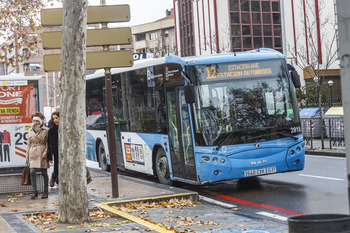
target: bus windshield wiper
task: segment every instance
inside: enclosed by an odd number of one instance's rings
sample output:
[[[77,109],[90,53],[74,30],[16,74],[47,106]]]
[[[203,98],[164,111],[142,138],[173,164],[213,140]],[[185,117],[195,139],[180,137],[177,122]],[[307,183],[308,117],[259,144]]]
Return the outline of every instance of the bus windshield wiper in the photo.
[[[251,129],[244,129],[236,131],[232,131],[230,132],[219,142],[217,148],[216,146],[216,150],[219,150],[223,144],[232,134],[245,133],[257,133],[255,132],[263,130],[265,129],[253,128]]]
[[[264,137],[275,135],[278,135],[286,137],[290,137],[294,139],[295,141],[299,139],[299,138],[288,133],[284,132],[273,132],[265,134],[264,134],[248,139],[250,140],[259,138]]]
[[[216,146],[216,150],[219,150],[222,145],[230,136],[233,132],[228,133],[224,138],[222,138],[224,139],[219,142],[217,148]]]
[[[299,139],[298,137],[294,136],[291,134],[284,132],[275,132],[275,134],[282,136],[289,137],[293,138],[295,141]]]

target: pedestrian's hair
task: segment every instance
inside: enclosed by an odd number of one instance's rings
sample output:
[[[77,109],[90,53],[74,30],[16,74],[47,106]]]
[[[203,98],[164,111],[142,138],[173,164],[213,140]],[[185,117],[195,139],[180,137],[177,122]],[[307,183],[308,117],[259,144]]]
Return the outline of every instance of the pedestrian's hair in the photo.
[[[45,116],[40,112],[36,112],[31,115],[31,119],[34,119],[32,118],[36,116],[39,117],[43,120],[45,119]]]
[[[53,122],[53,116],[55,115],[59,117],[59,111],[54,111],[51,115],[51,119]]]

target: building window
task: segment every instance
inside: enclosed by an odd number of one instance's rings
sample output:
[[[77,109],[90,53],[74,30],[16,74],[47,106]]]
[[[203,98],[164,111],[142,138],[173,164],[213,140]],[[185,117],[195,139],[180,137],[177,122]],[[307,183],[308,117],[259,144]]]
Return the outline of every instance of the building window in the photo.
[[[23,56],[26,57],[29,55],[29,50],[27,48],[23,48],[25,49],[22,49]]]
[[[29,63],[24,63],[23,66],[23,70],[26,71],[30,71]]]
[[[157,39],[158,37],[158,36],[157,32],[154,32],[150,33],[150,39],[153,40]]]
[[[282,51],[281,34],[280,2],[279,0],[230,0],[231,38],[232,47],[235,51],[239,50],[243,51],[263,47],[271,48]]]
[[[136,41],[141,41],[146,39],[146,35],[144,34],[136,34],[135,38],[136,36]]]
[[[169,30],[165,30],[164,35],[164,37],[167,37],[165,38],[169,37]]]
[[[180,38],[181,56],[190,56],[195,55],[194,37],[193,34],[194,30],[193,15],[193,11],[192,9],[194,4],[192,0],[184,0],[181,2],[185,3],[178,6],[180,31]],[[239,0],[234,0],[235,3]]]

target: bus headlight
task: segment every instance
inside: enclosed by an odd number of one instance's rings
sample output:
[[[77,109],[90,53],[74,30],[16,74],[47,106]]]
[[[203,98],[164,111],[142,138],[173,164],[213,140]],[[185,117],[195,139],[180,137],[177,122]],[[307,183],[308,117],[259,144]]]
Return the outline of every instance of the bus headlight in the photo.
[[[296,150],[298,153],[300,151],[300,147],[297,147]]]
[[[225,163],[225,159],[223,158],[221,158],[220,161],[222,164]]]
[[[214,164],[215,163],[219,160],[215,157],[213,159]]]
[[[294,150],[291,150],[290,153],[290,155],[294,155],[295,151],[294,153]]]

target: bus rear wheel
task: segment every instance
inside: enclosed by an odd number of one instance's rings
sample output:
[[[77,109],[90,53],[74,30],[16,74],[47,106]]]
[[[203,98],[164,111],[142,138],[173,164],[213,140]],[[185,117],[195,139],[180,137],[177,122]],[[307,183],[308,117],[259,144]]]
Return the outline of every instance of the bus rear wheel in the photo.
[[[106,171],[110,171],[110,165],[107,164],[107,157],[105,149],[103,144],[102,141],[99,145],[98,149],[99,163],[100,166],[102,170]]]
[[[162,184],[168,185],[172,185],[173,181],[170,178],[169,165],[168,160],[165,153],[163,149],[159,149],[157,152],[156,157],[156,171],[159,182]]]

